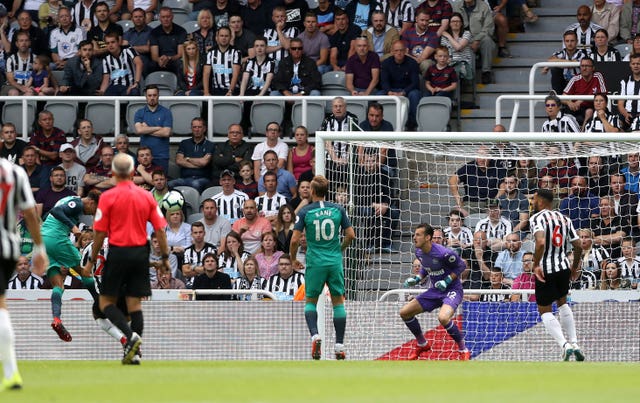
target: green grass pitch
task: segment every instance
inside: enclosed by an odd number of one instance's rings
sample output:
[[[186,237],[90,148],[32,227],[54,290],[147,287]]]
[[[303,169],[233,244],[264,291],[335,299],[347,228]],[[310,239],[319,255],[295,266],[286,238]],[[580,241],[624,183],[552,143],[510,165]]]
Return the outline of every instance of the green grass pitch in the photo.
[[[541,363],[491,362],[433,362],[429,361],[407,362],[322,361],[318,362],[228,361],[185,362],[148,361],[139,366],[122,366],[119,362],[93,361],[21,361],[19,365],[24,382],[23,390],[0,392],[0,402],[82,402],[328,402],[444,402],[563,402],[633,402],[638,398],[637,375],[640,369],[639,363],[589,363],[563,362]]]

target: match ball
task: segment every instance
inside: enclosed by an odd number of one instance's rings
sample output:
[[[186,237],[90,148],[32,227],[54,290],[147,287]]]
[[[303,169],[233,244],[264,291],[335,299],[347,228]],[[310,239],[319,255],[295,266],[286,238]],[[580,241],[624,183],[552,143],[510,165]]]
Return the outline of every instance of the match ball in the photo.
[[[164,195],[160,203],[160,207],[164,209],[165,211],[170,212],[175,212],[181,210],[183,206],[185,201],[183,196],[180,192],[176,191],[170,191]]]

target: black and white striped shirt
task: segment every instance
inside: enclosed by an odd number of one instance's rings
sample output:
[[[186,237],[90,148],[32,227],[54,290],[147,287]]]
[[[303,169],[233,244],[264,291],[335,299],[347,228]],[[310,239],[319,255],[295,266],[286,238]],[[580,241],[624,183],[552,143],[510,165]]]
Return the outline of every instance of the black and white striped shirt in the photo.
[[[580,27],[580,23],[576,22],[568,26],[564,31],[565,33],[569,31],[574,31],[577,36],[577,49],[588,49],[594,45],[595,34],[597,30],[601,29],[602,27],[594,23],[590,23],[590,25],[584,33]],[[564,41],[563,46],[564,48]]]
[[[347,110],[346,117],[340,120],[335,117],[333,113],[326,117],[321,124],[321,131],[351,131],[351,123],[358,125],[358,119],[356,115],[348,111]],[[350,154],[349,151],[349,146],[347,142],[333,141],[332,146],[333,149],[337,158],[348,159]]]
[[[183,264],[187,264],[193,267],[203,266],[204,262],[204,256],[210,253],[217,254],[217,249],[214,245],[205,242],[202,249],[197,250],[195,245],[193,244],[186,248],[185,247]],[[191,288],[193,284],[194,277],[184,277],[185,284],[187,288]]]
[[[210,83],[211,89],[220,89],[229,90],[233,74],[233,69],[234,65],[241,65],[241,55],[240,51],[232,47],[227,48],[226,51],[221,51],[217,46],[207,53],[206,62],[211,68],[211,78]]]
[[[34,274],[30,274],[30,276],[25,279],[25,281],[20,280],[17,275],[13,276],[8,282],[7,289],[40,289],[43,283],[42,279]]]
[[[80,0],[72,7],[72,19],[77,26],[83,26],[82,22],[87,19],[90,23],[87,29],[88,30],[99,24],[95,15],[95,7],[97,0],[92,2],[89,7],[84,6],[84,1]]]
[[[139,54],[131,47],[123,48],[118,56],[108,53],[103,60],[103,74],[109,74],[110,85],[120,85],[128,87],[132,85],[135,81],[135,65],[134,60]]]
[[[640,95],[640,80],[636,81],[633,79],[633,75],[630,75],[627,79],[620,82],[620,95]],[[626,100],[624,104],[624,108],[629,112],[634,115],[640,113],[640,101],[636,100]]]
[[[585,125],[584,133],[604,133],[605,131],[603,123],[601,119],[600,119],[595,112],[593,116]],[[606,110],[607,121],[615,128],[621,129],[621,126],[618,114],[613,114]]]
[[[239,190],[235,190],[231,195],[225,195],[223,191],[215,195],[212,198],[216,203],[218,207],[218,215],[224,217],[232,224],[238,219],[243,217],[242,209],[245,201],[249,199],[247,194]]]
[[[278,272],[269,278],[264,289],[273,293],[277,296],[279,300],[292,300],[298,289],[304,282],[304,273],[295,272],[287,279],[283,279]]]
[[[267,41],[267,46],[272,47],[281,45],[276,28],[269,28],[264,30],[264,36]],[[268,55],[271,59],[275,60],[276,64],[281,60],[288,56],[289,53],[287,49],[282,48]],[[285,37],[290,39],[295,38],[299,35],[299,30],[295,27],[289,27],[284,30],[283,33]]]
[[[5,65],[7,73],[13,73],[13,77],[18,85],[25,85],[32,75],[33,69],[33,64],[35,57],[33,54],[29,54],[28,58],[24,59],[20,58],[19,53],[15,53],[8,58]]]
[[[640,278],[640,258],[634,257],[630,263],[623,257],[618,258],[618,263],[621,269],[621,278],[632,278],[636,279]]]
[[[579,126],[574,116],[569,114],[565,114],[559,111],[555,119],[549,119],[543,123],[542,128],[542,133],[578,133],[581,131]]]
[[[219,270],[222,270],[225,274],[229,275],[232,280],[236,279],[240,277],[240,273],[237,260],[232,254],[227,254],[223,251],[218,258],[218,266]],[[240,256],[241,261],[243,262],[252,255],[244,250]]]
[[[487,240],[498,239],[502,239],[511,233],[513,227],[511,222],[506,218],[501,216],[499,222],[495,224],[492,223],[489,217],[480,220],[476,225],[474,233],[475,232],[481,231],[487,234]]]
[[[451,240],[457,240],[463,245],[471,245],[473,242],[473,234],[470,228],[466,227],[467,226],[462,226],[457,234],[452,231],[451,227],[445,227],[443,231],[445,240],[449,245]]]
[[[577,50],[571,55],[569,55],[565,48],[553,54],[554,57],[568,61],[579,61],[588,56],[587,52],[581,50]],[[563,69],[563,77],[568,81],[574,76],[580,74],[580,69],[577,65],[576,67],[566,68]]]
[[[569,251],[569,244],[579,238],[571,220],[559,212],[545,209],[533,215],[530,219],[530,223],[531,233],[543,232],[545,240],[545,247],[540,264],[545,273],[552,273],[570,269],[570,264],[567,255]]]
[[[386,17],[386,23],[394,27],[399,31],[402,29],[402,23],[407,22],[413,23],[415,20],[415,13],[412,4],[410,0],[401,0],[399,5],[395,10],[391,10],[390,1],[388,0],[383,0],[379,2]]]
[[[266,58],[261,65],[256,58],[250,58],[247,62],[244,72],[249,74],[249,83],[246,89],[253,91],[260,91],[264,87],[268,74],[274,73],[275,69],[275,63],[274,59]]]
[[[264,289],[266,282],[264,278],[257,276],[250,282],[246,277],[242,277],[235,281],[233,285],[233,289],[240,290],[260,290]],[[263,299],[264,296],[261,294],[256,294],[254,299],[252,295],[248,294],[246,295],[236,295],[234,299],[241,300],[250,300]]]
[[[607,260],[610,256],[608,251],[603,247],[598,245],[594,245],[589,251],[588,255],[583,257],[581,263],[581,268],[583,271],[594,272],[600,272],[602,267],[602,262]]]
[[[279,208],[287,203],[287,199],[282,195],[276,192],[273,196],[269,197],[266,193],[264,195],[256,197],[255,201],[257,206],[258,213],[263,213],[265,217],[275,216],[278,214]]]
[[[595,47],[590,48],[588,54],[591,59],[595,62],[601,62],[622,61],[622,58],[619,51],[612,47],[610,45],[604,55],[600,55]]]
[[[0,159],[0,257],[6,260],[17,261],[20,256],[21,237],[17,229],[17,219],[19,211],[25,210],[35,207],[35,203],[28,177],[24,169],[19,166],[12,163],[5,159]]]

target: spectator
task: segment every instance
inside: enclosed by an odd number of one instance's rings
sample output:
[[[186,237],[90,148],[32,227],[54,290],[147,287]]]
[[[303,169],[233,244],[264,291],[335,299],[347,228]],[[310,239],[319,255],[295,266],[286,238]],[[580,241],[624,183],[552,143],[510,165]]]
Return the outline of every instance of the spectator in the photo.
[[[524,289],[523,290],[535,290],[535,283],[536,279],[533,270],[534,255],[530,252],[525,252],[522,256],[522,272],[513,281],[511,288],[514,290]],[[521,294],[516,293],[512,294],[511,293],[510,302],[517,302],[522,300]],[[536,300],[535,293],[530,293],[528,299],[529,302],[535,302]]]
[[[167,184],[167,180],[165,172],[161,169],[155,171],[151,174],[154,187],[150,191],[155,200],[159,205],[163,198],[169,191]]]
[[[99,92],[100,95],[115,96],[125,96],[123,95],[135,96],[140,95],[140,89],[139,87],[143,69],[142,61],[135,50],[131,48],[122,48],[121,43],[121,39],[117,32],[109,32],[105,37],[106,48],[108,52],[104,58],[102,67],[103,75],[102,81]]]
[[[261,195],[255,198],[259,215],[268,219],[274,225],[280,207],[286,205],[288,199],[277,191],[278,183],[277,175],[274,171],[268,170],[260,180],[259,188],[263,189]]]
[[[62,130],[54,126],[54,118],[53,113],[47,110],[44,110],[39,113],[36,128],[30,138],[29,144],[34,146],[39,158],[40,163],[45,171],[44,175],[48,175],[48,171],[54,166],[60,164],[59,153],[59,149],[61,145],[66,143],[66,136]]]
[[[499,253],[495,263],[495,267],[499,268],[503,275],[503,284],[511,286],[513,282],[523,271],[523,258],[525,251],[521,249],[522,245],[519,233],[509,233],[505,238],[506,248]]]
[[[191,244],[184,251],[184,257],[181,272],[187,286],[187,288],[192,288],[194,279],[197,276],[204,273],[204,257],[209,254],[217,254],[216,246],[205,241],[205,228],[202,222],[197,221],[191,224]]]
[[[513,174],[509,174],[504,179],[501,185],[498,194],[499,207],[502,217],[508,220],[513,226],[513,232],[524,233],[528,227],[529,211],[529,202],[527,197],[521,191],[518,185],[518,178]]]
[[[295,179],[298,180],[301,174],[311,168],[310,162],[314,154],[314,146],[309,143],[308,138],[308,130],[303,126],[297,126],[294,131],[294,136],[296,143],[296,145],[289,149],[289,153],[287,159],[287,170],[292,173]],[[295,194],[295,191],[290,193]]]
[[[563,48],[552,55],[547,61],[552,62],[560,62],[579,61],[588,55],[585,50],[577,49],[577,34],[573,31],[566,31],[563,35]],[[554,67],[552,68],[544,67],[540,73],[545,74],[550,71],[551,73],[551,86],[555,93],[562,93],[571,78],[581,73],[578,67],[563,68]]]
[[[605,263],[610,257],[609,253],[603,246],[594,244],[593,239],[593,232],[588,228],[578,229],[577,231],[580,238],[582,249],[582,255],[581,268],[583,276],[586,280],[587,276],[585,273],[593,280],[599,279]],[[595,280],[594,283],[591,287],[595,286]]]
[[[500,269],[496,267],[490,268],[489,283],[487,290],[501,290],[510,289],[509,285],[505,283],[504,275]],[[503,302],[510,301],[510,294],[497,293],[493,294],[489,293],[484,293],[478,296],[476,295],[468,297],[471,300],[476,300],[482,302]]]
[[[336,31],[330,38],[330,43],[331,47],[330,52],[330,62],[333,68],[333,71],[344,71],[348,58],[355,53],[355,49],[353,45],[353,40],[360,36],[362,31],[359,27],[351,23],[349,18],[345,11],[339,8],[336,8],[335,13],[335,27]]]
[[[76,25],[80,26],[86,33],[94,26],[98,23],[97,19],[95,15],[95,6],[99,0],[81,0],[76,2],[73,6],[73,10],[72,15],[74,21]]]
[[[267,41],[267,50],[269,57],[275,61],[277,70],[279,63],[289,55],[290,40],[297,37],[300,31],[295,27],[287,27],[287,15],[285,7],[280,5],[272,9],[272,15],[271,19],[273,24],[273,28],[266,28],[264,31],[264,36]],[[302,53],[300,50],[300,56]]]
[[[474,235],[470,228],[464,225],[464,217],[461,211],[456,209],[454,209],[449,212],[448,219],[448,226],[444,228],[445,244],[447,247],[452,249],[460,255],[466,255],[462,250],[470,248],[473,245]]]
[[[449,53],[446,47],[440,46],[436,49],[435,54],[436,64],[429,67],[425,74],[425,83],[426,89],[425,96],[441,96],[453,98],[458,84],[458,78],[454,67],[449,65]]]
[[[154,84],[146,86],[145,91],[146,105],[135,112],[134,119],[134,126],[136,134],[140,136],[140,145],[149,147],[152,151],[154,164],[160,166],[166,172],[168,172],[169,158],[169,138],[172,132],[173,118],[170,110],[158,103],[159,95],[159,88]]]
[[[640,123],[637,122],[637,118],[640,114],[640,102],[637,100],[631,100],[619,99],[617,104],[619,112],[624,119],[624,123],[633,130],[636,131],[640,130]],[[625,80],[621,80],[620,96],[636,94],[640,88],[637,88],[637,82],[640,81],[640,54],[633,54],[630,58],[630,65],[631,75]]]
[[[630,59],[633,54],[640,53],[640,34],[636,34],[632,41],[630,52],[624,56],[622,60],[625,61],[630,61]]]
[[[224,0],[220,0],[213,3],[213,5],[210,9],[213,15],[216,31],[223,27],[229,27],[229,23],[231,15],[239,14],[240,10],[240,7],[238,3],[234,1]]]
[[[65,64],[63,76],[59,89],[59,92],[65,95],[77,95],[84,96],[97,95],[103,79],[102,64],[102,60],[97,57],[93,54],[93,44],[88,40],[83,40],[78,45],[79,50],[77,55],[69,59]]]
[[[602,62],[621,61],[622,58],[618,50],[609,44],[609,34],[606,29],[602,28],[597,31],[595,35],[594,44],[590,49],[590,56],[594,62]]]
[[[213,185],[218,185],[220,176],[223,171],[228,170],[236,174],[240,171],[240,164],[244,161],[250,161],[254,150],[252,145],[246,142],[243,138],[243,130],[241,125],[237,124],[231,124],[228,129],[227,142],[216,144],[215,151],[213,155],[211,163],[212,167],[212,174],[211,181]]]
[[[232,224],[237,220],[242,217],[245,202],[249,199],[246,194],[238,190],[234,189],[235,179],[235,174],[229,170],[224,170],[220,175],[220,180],[219,182],[222,188],[221,192],[213,196],[212,199],[216,202],[218,209],[218,214],[225,218]]]
[[[304,274],[299,272],[295,272],[293,268],[290,256],[288,254],[284,254],[279,257],[278,262],[277,273],[269,277],[264,289],[275,294],[278,300],[293,300],[298,290],[304,283]]]
[[[363,36],[367,38],[368,49],[376,54],[381,62],[392,56],[392,47],[394,43],[400,39],[400,35],[397,29],[391,25],[388,25],[384,12],[378,10],[373,12],[371,25],[367,29],[363,30]]]
[[[479,220],[475,227],[474,233],[481,231],[486,233],[489,246],[492,250],[499,251],[503,250],[508,245],[504,238],[513,231],[513,230],[511,221],[501,215],[500,205],[500,201],[496,199],[490,199],[487,203],[487,217]]]
[[[325,147],[327,151],[326,172],[330,183],[343,182],[346,173],[348,168],[349,161],[348,142],[334,141],[332,142],[326,142]],[[345,98],[341,97],[335,97],[332,101],[332,113],[326,117],[321,125],[321,130],[326,131],[352,131],[352,124],[358,126],[358,118],[352,113],[348,111]]]
[[[603,27],[591,21],[592,13],[590,8],[586,5],[580,5],[577,10],[577,18],[578,22],[572,24],[565,28],[564,32],[571,31],[575,31],[578,39],[577,48],[587,50],[594,44],[595,34],[597,30]]]
[[[263,233],[272,231],[272,225],[266,218],[260,217],[257,213],[257,206],[255,200],[245,200],[243,207],[243,211],[244,217],[233,222],[232,226],[232,230],[240,234],[246,251],[252,254],[256,253],[259,248]]]
[[[38,24],[41,29],[47,34],[48,34],[59,25],[59,12],[61,7],[65,7],[62,5],[62,1],[58,0],[46,0],[40,4],[38,11]],[[6,15],[6,7],[2,12]],[[69,14],[70,16],[70,9]]]
[[[571,187],[569,196],[561,201],[560,206],[560,212],[571,219],[576,229],[586,228],[590,228],[591,220],[599,215],[598,201],[598,197],[593,194],[587,186],[586,178],[582,176],[574,176],[571,180]]]
[[[352,0],[344,9],[348,16],[350,21],[351,21],[362,30],[364,30],[371,25],[372,13],[377,10],[382,10],[382,7],[377,0]]]
[[[328,0],[318,0],[318,7],[312,10],[316,15],[318,19],[318,25],[320,32],[324,33],[329,37],[333,35],[336,31],[334,22],[335,14],[334,16],[335,6],[332,1]]]
[[[195,278],[193,284],[193,290],[224,290],[232,288],[230,277],[223,272],[218,270],[216,256],[214,253],[210,253],[204,256],[204,272]],[[205,295],[196,293],[196,300],[231,300],[231,295],[222,294],[216,295]]]
[[[516,161],[516,166],[514,170],[514,176],[518,179],[519,185],[518,185],[520,192],[526,195],[532,194],[538,187],[538,169],[534,160],[524,159],[520,159]]]
[[[618,258],[617,262],[621,270],[620,277],[633,281],[632,288],[637,288],[638,281],[640,280],[640,258],[636,254],[636,245],[634,239],[626,237],[622,242],[622,257]]]
[[[607,93],[605,81],[601,73],[593,71],[594,67],[594,61],[587,57],[580,60],[580,75],[574,76],[567,85],[564,90],[563,95],[593,95],[597,93]],[[590,120],[593,115],[593,102],[586,100],[565,100],[563,102],[571,111],[580,124]]]
[[[506,41],[509,30],[509,21],[508,16],[512,18],[511,12],[513,12],[514,4],[512,3],[522,3],[522,10],[529,15],[525,15],[525,22],[534,22],[537,20],[537,16],[531,12],[523,0],[512,1],[498,0],[490,0],[488,3],[494,14],[495,35],[498,46],[498,57],[505,58],[510,58],[511,54],[506,47]],[[520,9],[517,12],[517,17],[520,17]],[[522,26],[520,21],[518,25]]]
[[[151,149],[147,146],[140,146],[137,151],[137,164],[132,182],[146,190],[150,190],[153,185],[152,172],[159,170],[162,170],[162,168],[152,163],[153,157]]]
[[[435,32],[429,32],[428,27],[430,16],[426,11],[423,10],[416,13],[416,21],[414,27],[406,30],[403,34],[401,38],[405,43],[408,50],[407,55],[415,60],[420,67],[420,71],[423,75],[433,62],[432,56],[441,41]]]
[[[253,260],[255,264],[254,270],[258,273],[258,265],[255,261],[255,258],[251,257],[251,254],[245,251],[242,239],[239,234],[234,231],[229,231],[226,237],[224,250],[218,255],[218,265],[219,269],[231,277],[234,282],[240,277],[244,275],[244,265],[248,260]]]
[[[604,163],[601,156],[589,156],[587,164],[587,169],[585,175],[587,177],[589,189],[597,196],[602,197],[609,195],[610,191],[609,186],[609,176],[613,173],[618,171],[617,164]]]
[[[205,199],[202,203],[201,209],[202,207],[203,218],[197,221],[204,225],[204,240],[215,247],[216,249],[221,251],[225,249],[225,238],[231,229],[231,225],[229,221],[223,217],[218,217],[218,208],[216,202],[212,199]]]
[[[301,32],[304,28],[304,18],[309,10],[308,3],[304,0],[283,0],[282,4],[285,9],[286,15],[286,28],[295,27],[298,32]]]
[[[374,155],[377,160],[377,164],[380,168],[382,173],[390,177],[390,179],[395,179],[397,175],[396,171],[397,167],[397,160],[395,150],[384,147],[367,147],[360,144],[357,148],[358,163],[363,165],[365,155],[370,154]],[[367,108],[367,120],[361,123],[362,130],[369,131],[393,131],[393,125],[384,119],[383,110],[383,105],[376,102],[370,102]]]
[[[609,178],[610,180],[610,196],[612,197],[616,214],[628,222],[631,226],[633,235],[637,237],[637,230],[634,230],[635,226],[640,225],[639,215],[637,211],[638,207],[638,194],[630,192],[625,189],[626,179],[624,174],[620,173],[612,173]]]
[[[627,155],[627,164],[621,168],[620,173],[624,175],[626,183],[624,189],[632,193],[638,194],[639,190],[640,174],[640,153],[631,153]]]
[[[176,164],[181,167],[180,173],[180,177],[171,181],[168,185],[172,188],[176,186],[189,186],[195,188],[200,194],[209,184],[210,166],[211,158],[215,151],[215,145],[205,138],[207,127],[204,119],[197,117],[192,119],[191,124],[192,138],[181,141],[176,154]]]
[[[33,68],[31,76],[25,86],[31,88],[34,93],[41,96],[49,95],[48,96],[54,95],[57,90],[57,84],[54,80],[50,78],[50,71],[49,67],[50,61],[49,57],[40,55],[35,57],[32,66]]]
[[[76,154],[76,161],[83,165],[88,169],[90,169],[96,166],[100,160],[102,147],[104,144],[102,137],[95,135],[93,131],[93,126],[91,121],[87,119],[81,119],[78,123],[78,129],[77,130],[78,136],[71,144],[75,150]]]
[[[321,95],[320,91],[321,85],[321,76],[314,61],[303,54],[303,43],[299,38],[290,39],[290,44],[289,49],[292,54],[279,62],[273,82],[273,90],[270,95],[302,96],[306,95],[315,96]]]
[[[22,155],[24,150],[27,146],[27,144],[24,140],[16,138],[16,128],[14,124],[10,122],[7,122],[2,125],[1,132],[2,148],[0,148],[0,158],[4,158],[15,164],[20,164],[22,161]]]
[[[631,44],[637,34],[640,34],[639,23],[640,25],[640,19],[636,19],[635,22],[633,16],[640,12],[640,0],[625,1],[625,2],[621,9],[620,16],[620,37],[622,41]]]
[[[43,173],[42,165],[37,164],[37,152],[35,147],[31,145],[27,145],[24,149],[22,153],[22,157],[23,163],[19,165],[25,170],[29,178],[31,189],[34,195],[39,191],[41,182],[45,182],[42,177],[43,177],[42,171]]]
[[[241,14],[245,28],[251,29],[255,34],[259,35],[263,34],[270,24],[271,20],[271,10],[272,6],[270,4],[266,4],[261,0],[247,0],[245,5],[241,6]],[[286,18],[286,11],[285,16]]]
[[[157,280],[151,282],[151,289],[185,289],[187,288],[185,284],[182,280],[174,278],[172,275],[171,269],[162,266],[158,268]]]
[[[594,104],[594,114],[590,120],[585,119],[584,132],[591,133],[617,132],[621,131],[620,115],[616,114],[610,112],[607,106],[608,104],[608,97],[606,93],[596,93],[594,96],[593,106]]]
[[[184,45],[184,54],[182,60],[182,67],[177,77],[178,85],[178,90],[176,91],[176,95],[196,96],[202,96],[204,92],[202,79],[203,75],[203,65],[200,59],[204,57],[204,54],[199,53],[197,45],[194,41],[186,41]]]
[[[27,32],[18,32],[14,35],[17,37],[16,42],[16,51],[11,53],[6,62],[6,82],[0,91],[0,95],[18,96],[20,95],[27,96],[31,96],[35,95],[33,89],[27,85],[32,75],[33,69],[33,63],[35,58],[35,54],[31,53],[31,41]]]
[[[368,49],[368,43],[366,38],[361,37],[354,40],[356,53],[349,58],[345,67],[346,87],[350,94],[355,96],[360,95],[368,96],[374,93],[379,83],[380,71],[380,61],[377,54]]]
[[[269,93],[275,70],[275,62],[266,55],[267,41],[262,37],[254,39],[253,46],[255,57],[249,59],[246,64],[242,77],[242,81],[240,87],[240,96],[248,95],[253,96],[263,96]],[[244,110],[248,110],[246,103]]]
[[[624,238],[631,235],[630,223],[615,213],[615,204],[611,197],[605,196],[600,198],[599,205],[599,216],[591,220],[591,228],[594,236],[592,241],[597,245],[601,245],[608,251],[610,256],[615,259],[621,256],[621,243]]]
[[[123,44],[132,47],[139,55],[143,63],[144,68],[142,72],[144,76],[155,70],[155,63],[151,60],[150,45],[150,37],[152,28],[147,25],[144,8],[134,8],[131,13],[131,20],[134,25],[130,29],[123,33]]]
[[[260,276],[264,278],[269,278],[278,272],[278,259],[285,253],[280,250],[277,250],[277,245],[276,234],[271,231],[267,232],[263,232],[261,238],[261,245],[259,251],[253,255],[258,263]]]
[[[250,199],[255,199],[259,195],[258,190],[258,182],[254,181],[253,170],[253,165],[251,161],[245,161],[240,162],[240,170],[239,175],[241,180],[234,185],[235,189],[239,190],[247,194]]]
[[[60,153],[61,163],[59,166],[63,168],[66,174],[66,187],[81,198],[84,193],[84,184],[83,180],[86,173],[86,168],[82,165],[74,161],[76,156],[75,150],[71,144],[63,144],[60,148]]]
[[[410,0],[382,0],[380,1],[382,13],[385,17],[386,23],[396,29],[401,37],[405,31],[413,27],[415,16],[413,5]],[[372,15],[372,20],[374,19]]]
[[[492,12],[486,2],[475,0],[464,0],[455,3],[453,9],[462,15],[465,27],[468,27],[473,39],[471,43],[471,48],[475,54],[480,53],[482,75],[481,80],[483,84],[489,84],[493,81],[492,66],[492,60],[496,50],[496,45],[492,38],[495,27]]]
[[[292,173],[287,170],[278,167],[278,156],[276,152],[272,150],[268,150],[264,154],[263,158],[266,171],[262,177],[261,176],[258,182],[258,191],[261,196],[269,192],[265,183],[264,176],[269,172],[276,174],[277,186],[278,187],[271,190],[273,193],[268,197],[275,197],[275,192],[289,200],[296,195],[296,187],[297,187],[295,178]],[[271,210],[279,208],[280,207],[272,206]]]
[[[629,279],[621,278],[621,269],[618,264],[618,263],[614,261],[609,261],[606,265],[603,271],[597,288],[600,290],[606,290],[629,289],[631,288],[631,282]]]
[[[288,203],[290,207],[294,209],[294,213],[297,214],[300,209],[311,202],[311,192],[310,181],[302,178],[298,181],[297,196],[292,199]]]
[[[449,188],[450,194],[454,197],[457,208],[466,216],[470,213],[478,212],[485,207],[488,200],[496,197],[500,181],[506,176],[506,169],[498,166],[494,161],[487,158],[488,150],[482,145],[478,150],[478,156],[475,160],[464,165],[456,171],[456,173],[449,177]],[[464,196],[460,195],[459,185],[462,184],[465,192]]]
[[[204,59],[209,51],[212,50],[215,44],[215,37],[216,29],[213,22],[213,16],[209,8],[201,8],[197,15],[197,20],[199,29],[190,34],[192,40],[196,42],[198,48],[198,52],[202,57]],[[206,3],[209,1],[200,1],[195,4],[201,4]]]
[[[448,48],[451,58],[451,64],[462,78],[470,80],[474,77],[475,73],[473,68],[475,64],[473,58],[475,57],[471,48],[472,36],[469,30],[464,27],[463,22],[463,18],[461,14],[457,12],[452,14],[448,29],[442,32],[441,45]]]
[[[329,52],[330,46],[328,37],[318,29],[318,17],[312,12],[308,12],[304,17],[304,31],[297,37],[302,41],[305,55],[312,59],[315,62],[319,72],[323,74],[331,70],[331,66],[329,63]]]
[[[178,75],[181,68],[180,64],[180,60],[183,56],[183,49],[182,44],[187,40],[187,34],[185,29],[173,22],[173,11],[168,7],[161,7],[159,15],[160,25],[153,29],[150,34],[150,47],[151,59],[158,65],[158,69],[172,72]]]
[[[256,145],[251,156],[254,166],[254,178],[257,182],[263,174],[267,171],[267,169],[263,162],[264,156],[267,151],[274,151],[278,157],[277,168],[283,168],[286,166],[288,153],[288,145],[280,139],[280,135],[281,131],[280,126],[277,122],[269,122],[266,127],[266,140]]]
[[[293,225],[295,221],[295,217],[293,209],[288,203],[279,208],[277,218],[273,226],[276,236],[277,250],[282,251],[285,253],[289,253],[290,242],[293,232]]]
[[[167,236],[167,242],[170,248],[170,253],[175,255],[178,260],[178,267],[181,268],[184,261],[184,253],[187,247],[191,246],[191,226],[185,222],[184,212],[181,209],[176,211],[166,211],[165,216],[167,221],[167,225],[165,229]]]
[[[38,215],[44,219],[47,214],[60,199],[69,196],[73,196],[77,195],[66,187],[66,174],[64,168],[55,165],[50,171],[50,182],[48,186],[44,186],[40,188],[35,196],[36,208]]]
[[[466,260],[468,269],[463,272],[462,276],[464,280],[464,287],[470,289],[476,289],[487,288],[489,285],[490,271],[490,267],[493,267],[499,253],[491,250],[488,246],[488,242],[486,237],[486,233],[482,232],[473,233],[472,246],[464,249],[457,248],[462,251],[463,255]],[[446,242],[444,246],[448,246]],[[462,227],[468,229],[469,227]],[[460,218],[459,214],[457,217]]]
[[[85,39],[85,34],[81,28],[75,25],[71,18],[71,14],[69,9],[65,7],[61,7],[58,12],[59,23],[59,27],[52,30],[49,36],[49,43],[51,50],[52,61],[54,62],[57,70],[63,70],[68,60],[75,56],[78,52],[80,43]]]
[[[397,39],[392,46],[392,56],[381,63],[380,82],[381,90],[377,93],[380,95],[390,95],[403,96],[409,98],[409,112],[407,122],[407,129],[412,131],[417,128],[416,113],[419,102],[422,96],[422,92],[419,88],[419,78],[420,74],[417,62],[406,54],[407,50],[403,41]]]
[[[241,56],[242,65],[245,65],[248,59],[255,56],[253,48],[254,43],[257,38],[252,31],[243,27],[243,21],[240,14],[231,14],[229,21],[229,27],[231,30],[231,45],[240,52]]]
[[[606,1],[607,0],[594,0],[591,8],[592,14],[592,22],[601,26],[608,32],[608,41],[613,44],[616,44],[620,31],[620,25],[621,11],[623,8]]]
[[[30,16],[29,12],[22,10],[17,16],[17,21],[18,25],[16,29],[11,29],[7,37],[11,45],[10,54],[16,54],[19,50],[19,46],[17,41],[20,33],[26,33],[30,43],[29,46],[31,53],[35,55],[49,55],[50,53],[49,43],[46,35],[43,30],[36,25],[32,24],[34,16]]]
[[[245,262],[243,274],[234,283],[233,288],[239,290],[262,290],[266,284],[266,280],[260,276],[258,268],[259,267],[257,261],[252,257],[248,257]],[[257,294],[255,299],[250,295],[236,295],[236,299],[243,300],[260,299],[264,298],[261,294]]]
[[[109,189],[115,186],[115,181],[112,177],[112,172],[111,167],[114,155],[114,152],[108,144],[103,144],[99,151],[100,153],[100,162],[92,168],[88,169],[83,179],[85,186],[85,192],[87,193],[94,188],[96,188],[102,191]]]
[[[30,260],[25,256],[20,256],[16,264],[16,274],[8,280],[7,289],[39,289],[42,287],[43,279],[38,276],[32,273],[31,274]]]
[[[158,272],[160,268],[165,267],[163,263],[162,254],[159,242],[158,242],[156,233],[152,232],[150,236],[149,270],[150,280],[152,282],[156,281],[158,277]],[[178,260],[174,254],[169,254],[168,262],[172,277],[176,277],[177,275],[181,275],[178,270]]]
[[[116,136],[115,137],[115,154],[121,153],[125,153],[129,155],[133,158],[135,159],[136,155],[129,149],[129,139],[127,135],[125,134],[120,134]]]
[[[578,170],[574,162],[564,158],[556,158],[560,155],[560,151],[559,147],[553,146],[548,149],[548,155],[552,155],[555,157],[550,159],[548,164],[539,170],[540,181],[539,186],[540,188],[545,187],[552,190],[557,186],[557,193],[559,197],[564,198],[569,192],[570,183],[572,178],[578,175]],[[546,183],[550,178],[552,183]],[[549,176],[548,180],[545,180],[545,176]]]
[[[225,26],[219,28],[216,34],[216,46],[207,53],[206,61],[203,70],[203,83],[204,95],[223,96],[223,95],[230,96],[236,93],[241,71],[241,55],[238,50],[230,46],[231,34],[230,28]]]
[[[98,22],[87,32],[87,38],[93,42],[95,55],[100,57],[106,55],[109,51],[106,42],[106,35],[110,33],[116,33],[120,39],[123,34],[123,30],[121,26],[110,21],[109,14],[109,7],[107,3],[103,1],[100,1],[94,5],[95,16]]]
[[[545,107],[547,116],[547,120],[543,123],[541,131],[544,133],[552,133],[556,132],[567,133],[577,133],[581,131],[574,115],[562,113],[560,109],[562,103],[555,93],[551,92],[545,99]]]

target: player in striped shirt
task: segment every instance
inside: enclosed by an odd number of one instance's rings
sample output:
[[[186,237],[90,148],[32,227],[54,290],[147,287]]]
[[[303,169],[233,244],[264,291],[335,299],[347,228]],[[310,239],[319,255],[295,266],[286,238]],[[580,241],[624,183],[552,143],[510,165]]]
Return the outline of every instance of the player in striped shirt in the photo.
[[[566,301],[571,279],[579,276],[582,248],[580,240],[571,220],[556,210],[551,210],[554,196],[552,191],[545,189],[540,189],[534,194],[533,205],[535,213],[530,219],[530,227],[535,239],[534,266],[534,273],[536,277],[535,292],[538,309],[543,323],[547,331],[563,350],[562,359],[567,362],[573,354],[577,361],[582,361],[586,358],[577,343],[577,337],[573,313]],[[559,320],[553,315],[552,306],[554,301],[558,304]],[[573,261],[569,262],[568,256],[570,243],[573,247]],[[567,339],[563,333],[563,329],[567,336]]]
[[[19,211],[22,211],[27,228],[34,243],[33,254],[33,273],[41,277],[49,264],[40,231],[39,218],[35,208],[35,204],[28,177],[23,169],[5,159],[0,159],[0,214],[0,355],[4,372],[4,377],[2,381],[2,390],[22,389],[22,379],[18,371],[15,350],[15,337],[6,304],[5,293],[6,287],[9,277],[14,270],[20,254],[20,236],[17,229],[17,219]]]

